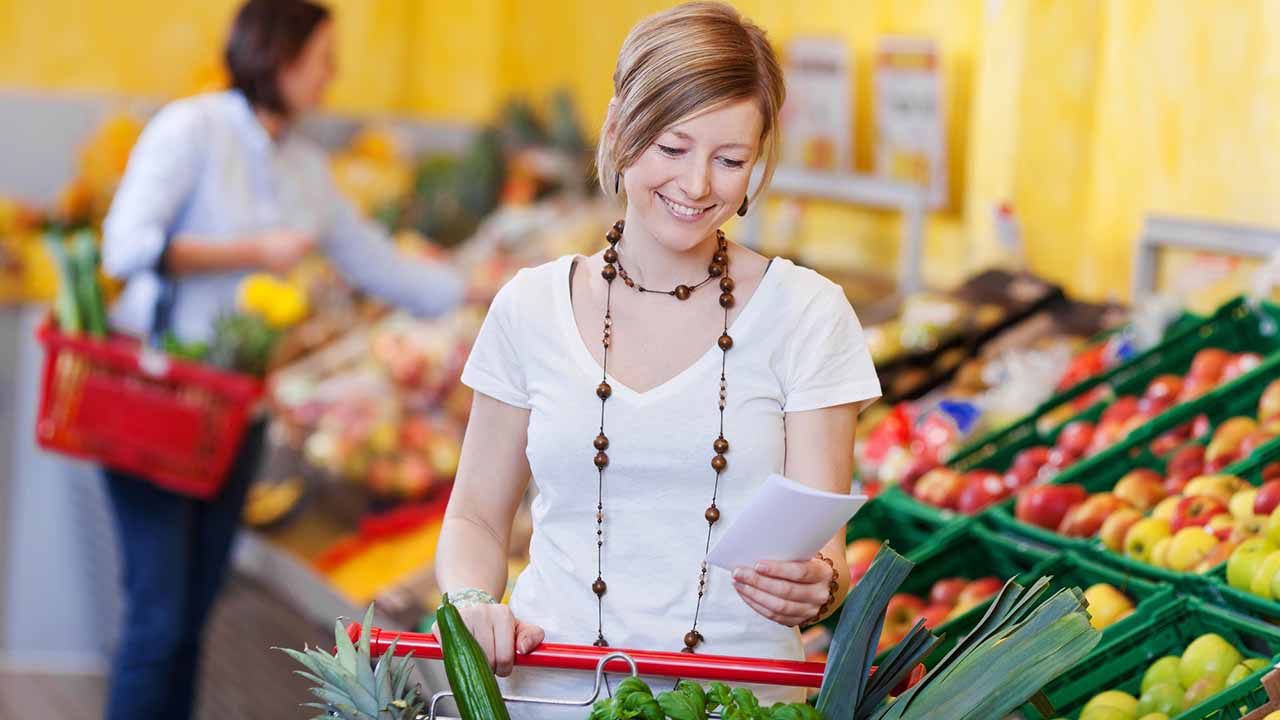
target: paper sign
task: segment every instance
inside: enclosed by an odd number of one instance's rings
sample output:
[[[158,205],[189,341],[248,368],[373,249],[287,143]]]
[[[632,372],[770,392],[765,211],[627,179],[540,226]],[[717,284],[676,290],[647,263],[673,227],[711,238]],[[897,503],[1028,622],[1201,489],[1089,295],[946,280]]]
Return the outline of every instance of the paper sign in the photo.
[[[788,165],[826,171],[848,171],[852,169],[852,139],[855,135],[852,108],[852,69],[849,50],[845,41],[835,38],[807,37],[792,40],[787,46],[785,72],[787,87],[787,99],[782,112],[782,162]]]
[[[930,208],[940,208],[946,203],[948,192],[947,158],[938,52],[934,41],[927,38],[889,37],[882,40],[875,67],[876,170],[880,176],[927,186]]]

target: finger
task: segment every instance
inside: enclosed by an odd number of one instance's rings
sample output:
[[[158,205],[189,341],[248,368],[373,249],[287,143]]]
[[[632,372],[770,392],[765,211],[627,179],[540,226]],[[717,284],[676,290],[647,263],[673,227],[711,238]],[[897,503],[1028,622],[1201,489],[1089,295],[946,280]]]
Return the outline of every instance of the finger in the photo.
[[[828,591],[826,585],[810,584],[801,584],[796,582],[769,577],[748,569],[740,568],[734,574],[735,581],[749,585],[771,595],[787,600],[806,603],[815,602],[819,604],[827,599]]]
[[[533,650],[544,641],[545,634],[543,629],[539,626],[527,623],[523,623],[517,620],[516,623],[516,643],[517,653],[526,654]]]
[[[780,615],[749,597],[740,593],[744,603],[756,613],[769,620],[778,624],[789,627],[798,625],[800,621]]]
[[[791,601],[769,594],[749,585],[735,582],[735,587],[741,596],[748,598],[772,612],[776,617],[783,618],[797,617],[801,618],[810,617],[816,613],[817,606]]]
[[[506,677],[511,674],[514,658],[514,638],[515,634],[512,616],[504,607],[492,612],[495,658],[494,669],[497,676]]]
[[[817,560],[807,560],[805,561],[761,561],[756,564],[755,571],[763,575],[780,579],[801,583],[809,583],[826,582],[830,580],[829,567]]]

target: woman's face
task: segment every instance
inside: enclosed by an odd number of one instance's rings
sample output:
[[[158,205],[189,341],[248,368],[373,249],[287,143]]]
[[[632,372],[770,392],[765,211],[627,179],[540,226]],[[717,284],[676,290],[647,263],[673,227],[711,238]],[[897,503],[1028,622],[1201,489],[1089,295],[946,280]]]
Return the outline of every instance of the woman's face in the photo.
[[[758,154],[763,118],[755,101],[747,99],[722,106],[667,128],[623,174],[628,206],[628,223],[639,222],[649,235],[668,248],[677,252],[689,250],[708,237],[737,211],[746,196],[752,168]]]
[[[295,60],[280,71],[277,82],[282,97],[292,116],[300,115],[320,105],[336,71],[333,24],[332,20],[323,20],[313,31]]]

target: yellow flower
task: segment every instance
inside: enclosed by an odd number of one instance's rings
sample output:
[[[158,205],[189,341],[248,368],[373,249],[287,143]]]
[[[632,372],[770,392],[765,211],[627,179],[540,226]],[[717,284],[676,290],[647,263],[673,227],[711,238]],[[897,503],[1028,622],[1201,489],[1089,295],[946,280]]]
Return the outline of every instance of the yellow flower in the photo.
[[[260,312],[263,318],[270,327],[280,329],[291,327],[305,318],[308,312],[307,300],[303,292],[295,286],[289,284],[279,283],[268,304],[261,308]]]
[[[259,273],[249,275],[242,280],[238,289],[238,304],[241,311],[248,314],[259,314],[263,308],[269,305],[278,283],[274,277],[268,274]]]

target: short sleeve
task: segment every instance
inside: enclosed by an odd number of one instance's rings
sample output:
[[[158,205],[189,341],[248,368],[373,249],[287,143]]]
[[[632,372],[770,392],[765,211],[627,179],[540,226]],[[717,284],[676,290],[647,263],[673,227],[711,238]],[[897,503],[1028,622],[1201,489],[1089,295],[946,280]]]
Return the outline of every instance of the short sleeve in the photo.
[[[882,394],[862,328],[842,288],[814,274],[823,286],[804,307],[795,323],[796,331],[792,338],[786,377],[784,412],[797,412],[859,402],[859,412]]]
[[[474,390],[516,407],[529,410],[530,405],[524,370],[520,360],[519,350],[522,344],[515,334],[522,325],[514,315],[520,307],[519,295],[525,270],[502,287],[493,300],[463,370],[461,382]]]

